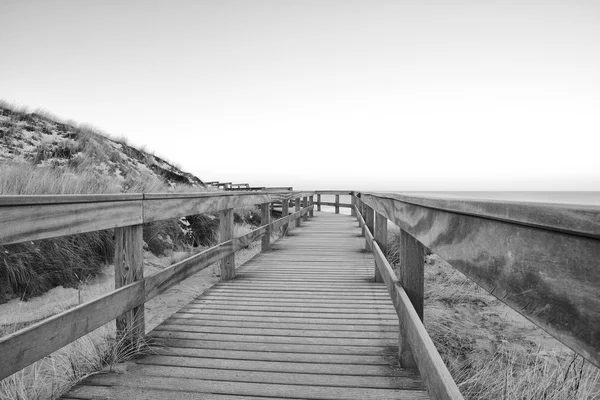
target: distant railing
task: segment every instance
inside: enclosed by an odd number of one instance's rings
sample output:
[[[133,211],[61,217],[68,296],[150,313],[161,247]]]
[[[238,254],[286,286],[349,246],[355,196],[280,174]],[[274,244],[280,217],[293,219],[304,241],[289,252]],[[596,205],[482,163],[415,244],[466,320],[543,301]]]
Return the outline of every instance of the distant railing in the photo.
[[[262,237],[261,249],[266,252],[270,246],[270,233],[281,227],[286,231],[292,221],[299,227],[303,216],[313,215],[309,200],[314,192],[273,191],[256,193],[213,193],[85,195],[29,196],[0,196],[0,245],[17,243],[114,228],[115,244],[115,290],[102,296],[39,322],[0,339],[0,380],[44,357],[116,318],[117,336],[134,343],[145,334],[144,303],[178,283],[221,259],[221,279],[227,280],[235,277],[235,252]],[[220,223],[220,240],[219,244],[147,277],[143,277],[143,224],[157,221],[219,211]],[[233,224],[234,208],[261,204],[262,226],[240,237],[233,237]],[[282,218],[270,221],[270,202],[281,202]],[[289,214],[289,201],[294,201],[295,213]],[[301,197],[305,206],[301,208]]]

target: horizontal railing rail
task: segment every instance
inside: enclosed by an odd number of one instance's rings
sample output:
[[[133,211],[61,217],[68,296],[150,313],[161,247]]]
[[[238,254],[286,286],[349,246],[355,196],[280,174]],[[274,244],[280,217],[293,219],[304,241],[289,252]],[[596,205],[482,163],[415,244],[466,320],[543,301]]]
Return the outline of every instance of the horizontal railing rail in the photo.
[[[0,339],[0,352],[2,359],[0,366],[0,380],[35,362],[112,320],[117,320],[117,334],[134,342],[144,335],[145,328],[143,310],[144,303],[182,281],[216,262],[221,260],[221,277],[226,280],[235,277],[235,252],[262,237],[261,251],[269,251],[271,231],[281,228],[286,232],[293,221],[299,227],[303,217],[312,216],[312,192],[285,192],[226,194],[205,193],[62,196],[0,196],[0,245],[56,237],[104,229],[115,228],[115,290],[93,300],[36,323]],[[220,227],[220,243],[150,276],[143,277],[143,248],[142,229],[143,223],[219,211]],[[240,237],[233,237],[233,208],[261,204],[262,226]],[[270,220],[270,204],[275,201],[281,202],[283,217],[274,221]],[[290,200],[294,202],[295,212],[288,213]]]

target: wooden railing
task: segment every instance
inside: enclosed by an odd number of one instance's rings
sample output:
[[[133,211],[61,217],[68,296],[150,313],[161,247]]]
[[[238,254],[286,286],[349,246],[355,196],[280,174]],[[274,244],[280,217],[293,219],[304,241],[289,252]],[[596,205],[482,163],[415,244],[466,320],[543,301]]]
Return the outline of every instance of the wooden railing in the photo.
[[[128,341],[136,342],[145,333],[144,314],[144,303],[217,261],[221,260],[221,279],[232,279],[235,275],[235,252],[262,237],[262,251],[268,251],[270,246],[270,233],[281,227],[286,231],[292,221],[300,227],[302,217],[313,213],[309,200],[314,192],[273,191],[256,193],[230,193],[87,195],[39,196],[0,196],[0,245],[10,244],[114,228],[115,244],[115,291],[46,319],[0,339],[0,380],[44,357],[99,327],[116,319],[117,335]],[[157,221],[219,211],[220,223],[220,240],[219,244],[147,277],[143,277],[143,224]],[[233,208],[261,204],[262,226],[241,237],[233,237]],[[282,203],[283,217],[270,222],[270,203],[276,201]],[[295,201],[295,213],[288,213],[289,201]],[[300,198],[304,200],[304,208],[300,207]]]
[[[461,399],[460,394],[423,326],[424,255],[427,248],[594,364],[600,367],[600,207],[474,200],[349,191],[269,192],[186,194],[140,194],[128,195],[0,197],[0,245],[111,228],[115,229],[116,250],[115,261],[117,289],[109,294],[38,323],[0,340],[0,380],[96,328],[116,318],[119,331],[134,338],[143,332],[143,303],[216,261],[222,260],[222,279],[232,278],[235,273],[233,256],[236,250],[261,237],[264,251],[269,247],[268,232],[294,222],[296,226],[313,213],[315,194],[317,210],[324,206],[333,206],[338,214],[345,206],[357,217],[366,241],[366,247],[375,257],[374,280],[385,283],[400,320],[399,355],[402,366],[418,366],[432,399]],[[149,277],[141,276],[141,227],[143,223],[216,211],[220,213],[221,243]],[[283,218],[267,223],[243,237],[232,238],[233,208],[260,204],[265,223],[269,218],[269,204],[280,202]],[[388,220],[400,228],[400,276],[396,275],[386,259]],[[336,196],[334,202],[321,201],[324,195]],[[351,203],[340,203],[340,196],[349,196]],[[295,209],[293,214],[289,214],[290,202]]]
[[[399,279],[388,273],[386,262],[374,251],[380,272],[393,298],[398,298],[403,288],[418,314],[422,318],[423,296],[423,254],[425,246],[501,300],[595,365],[600,367],[600,207],[553,204],[448,198],[429,196],[416,197],[397,194],[354,192],[352,198],[362,215],[366,215],[366,224],[375,234],[374,241],[368,238],[374,248],[385,245],[385,240],[381,238],[388,219],[400,227],[401,249],[400,260],[402,275]],[[408,339],[413,352],[418,345],[412,342],[410,333]]]

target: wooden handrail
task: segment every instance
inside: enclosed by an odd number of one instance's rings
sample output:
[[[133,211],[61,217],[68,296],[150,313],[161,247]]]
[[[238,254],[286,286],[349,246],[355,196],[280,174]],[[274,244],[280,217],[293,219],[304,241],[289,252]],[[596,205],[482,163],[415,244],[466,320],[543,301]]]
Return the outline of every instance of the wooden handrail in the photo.
[[[595,365],[600,367],[600,270],[598,266],[600,255],[600,207],[542,203],[505,202],[437,197],[416,197],[399,194],[356,192],[361,203],[373,209],[397,225],[406,239],[427,247],[506,304],[523,315]]]
[[[265,191],[258,193],[216,193],[212,192],[198,193],[155,193],[124,195],[87,195],[35,196],[0,196],[0,245],[10,244],[128,226],[168,219],[173,219],[198,214],[216,212],[227,209],[267,203],[268,202],[312,195],[311,192]]]
[[[296,212],[264,225],[243,236],[224,240],[219,244],[145,278],[133,264],[142,264],[138,253],[142,250],[141,224],[149,221],[191,215],[201,212],[227,211],[240,205],[261,204],[265,213],[271,200],[290,200],[308,196],[311,192],[270,192],[257,195],[237,194],[152,194],[98,197],[99,201],[95,201],[94,196],[62,196],[24,197],[24,205],[18,204],[18,197],[5,198],[0,212],[0,240],[2,244],[26,241],[114,227],[121,229],[116,235],[115,273],[116,289],[110,293],[46,319],[0,339],[0,352],[4,361],[0,364],[0,380],[14,373],[112,320],[117,319],[118,335],[129,335],[131,340],[137,340],[144,333],[143,314],[143,304],[176,284],[216,262],[232,256],[236,251],[277,229],[295,220],[298,227],[299,221],[313,210],[308,203]],[[77,208],[76,216],[67,217],[68,206]],[[232,262],[224,270],[229,274],[234,274],[234,266]],[[42,234],[36,234],[35,229],[41,227],[47,230]],[[183,210],[168,211],[168,207],[179,207]],[[263,240],[262,251],[270,250]],[[78,225],[76,229],[69,229],[68,223]],[[125,222],[117,222],[117,216],[122,216]],[[23,218],[20,222],[15,221],[17,215]],[[158,216],[158,210],[162,210],[165,214]],[[67,220],[59,224],[59,217]],[[60,215],[49,215],[44,213],[56,213]]]

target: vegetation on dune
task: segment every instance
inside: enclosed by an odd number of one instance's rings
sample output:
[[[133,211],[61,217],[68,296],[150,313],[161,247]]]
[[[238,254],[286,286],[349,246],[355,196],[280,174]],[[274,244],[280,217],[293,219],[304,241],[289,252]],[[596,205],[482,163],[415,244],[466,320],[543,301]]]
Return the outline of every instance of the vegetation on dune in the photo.
[[[551,340],[555,347],[542,346],[539,341],[533,340],[536,335],[543,336],[543,332],[437,256],[429,253],[425,261],[425,289],[424,324],[435,345],[464,397],[469,400],[490,400],[494,399],[511,400],[583,400],[600,399],[600,370],[558,342]],[[397,269],[399,249],[399,236],[397,231],[391,230],[388,259]],[[526,328],[515,327],[517,322]]]
[[[95,194],[157,192],[197,192],[203,190],[200,179],[151,154],[127,145],[126,141],[112,139],[90,127],[62,121],[43,111],[28,113],[26,109],[17,109],[0,100],[0,195],[83,194]],[[10,245],[0,246],[0,304],[16,296],[24,300],[44,293],[55,286],[78,287],[112,262],[114,250],[113,230],[106,230],[69,236]],[[140,348],[130,349],[115,336],[113,324],[108,324],[0,382],[0,399],[45,399],[59,396],[75,383],[91,373],[127,360],[140,352]],[[215,244],[218,240],[219,221],[217,214],[203,214],[145,224],[143,233],[145,249],[158,256],[171,254],[175,251],[196,251]],[[256,206],[235,210],[235,235],[240,236],[260,225],[260,211]],[[0,326],[0,337],[24,327],[25,323]]]

